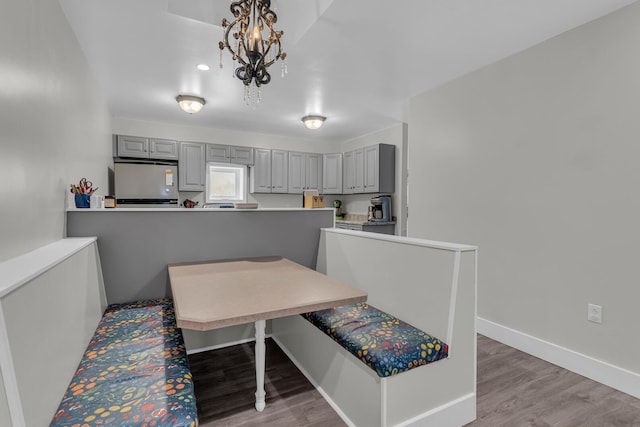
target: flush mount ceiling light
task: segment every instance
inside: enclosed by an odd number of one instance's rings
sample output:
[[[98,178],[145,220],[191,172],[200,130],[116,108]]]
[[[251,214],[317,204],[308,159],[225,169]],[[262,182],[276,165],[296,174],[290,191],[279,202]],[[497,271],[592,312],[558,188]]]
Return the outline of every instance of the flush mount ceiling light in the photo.
[[[326,119],[326,117],[317,115],[308,115],[304,117],[303,116],[302,121],[307,128],[313,130],[320,128],[323,124]]]
[[[206,102],[205,99],[200,97],[187,95],[177,95],[176,100],[183,111],[190,114],[198,113],[202,109]]]
[[[222,52],[226,47],[232,55],[233,61],[237,61],[237,67],[233,74],[244,83],[245,87],[244,99],[246,104],[255,108],[261,99],[260,90],[261,86],[269,83],[272,79],[267,69],[278,60],[282,59],[282,78],[287,73],[286,62],[286,53],[282,51],[281,40],[284,31],[277,31],[273,26],[277,21],[277,16],[270,8],[271,0],[241,0],[232,2],[230,8],[233,15],[233,21],[229,22],[226,18],[222,20],[223,34],[223,41],[219,41],[220,57],[220,68],[222,68]]]

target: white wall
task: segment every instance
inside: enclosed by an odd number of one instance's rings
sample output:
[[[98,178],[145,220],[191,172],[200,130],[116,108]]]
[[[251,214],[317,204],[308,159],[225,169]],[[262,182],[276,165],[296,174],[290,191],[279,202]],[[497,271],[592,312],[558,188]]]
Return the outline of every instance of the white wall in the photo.
[[[0,261],[26,252],[64,236],[64,212],[69,185],[86,176],[102,189],[107,187],[107,167],[111,157],[110,134],[110,120],[106,104],[75,38],[57,1],[35,0],[7,0],[2,2],[0,17],[0,127],[0,201]]]
[[[478,244],[480,248],[479,314],[482,318],[640,374],[640,341],[637,330],[637,304],[640,298],[637,276],[640,206],[639,188],[640,178],[640,50],[640,4],[636,3],[613,14],[583,26],[412,99],[409,126],[409,168],[410,236]],[[587,322],[587,303],[603,305],[603,324]]]
[[[406,174],[402,172],[407,169],[407,148],[408,128],[407,124],[401,123],[395,126],[358,137],[343,143],[340,152],[348,151],[377,144],[388,144],[396,146],[395,155],[395,193],[392,194],[392,215],[397,217],[397,221],[395,234],[402,235],[406,235],[406,229],[407,207],[406,201],[407,195],[407,187]],[[367,214],[368,206],[372,205],[370,201],[374,194],[360,194],[356,195],[329,196],[329,200],[339,198],[343,200],[343,211],[350,214]]]

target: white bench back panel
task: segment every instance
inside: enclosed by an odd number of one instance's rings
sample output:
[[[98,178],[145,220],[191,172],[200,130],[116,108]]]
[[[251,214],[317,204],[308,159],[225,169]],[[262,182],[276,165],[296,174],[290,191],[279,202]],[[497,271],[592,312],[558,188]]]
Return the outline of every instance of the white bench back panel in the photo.
[[[455,252],[415,244],[409,240],[402,244],[398,238],[392,241],[382,240],[371,233],[357,233],[349,234],[327,230],[322,230],[317,268],[321,272],[364,290],[370,295],[367,302],[443,340],[447,338],[451,291],[452,286]]]
[[[0,326],[10,351],[3,345],[1,349],[3,364],[3,384],[8,390],[4,397],[9,404],[14,421],[12,425],[41,426],[49,424],[76,369],[82,355],[100,319],[106,304],[100,264],[95,239],[65,239],[42,248],[17,259],[0,264],[0,271],[7,273],[2,277],[13,277],[16,271],[24,272],[24,279],[17,279],[15,284],[2,283],[3,292],[0,296]],[[45,258],[47,262],[39,262],[38,258]],[[19,398],[19,403],[14,400],[17,394]]]

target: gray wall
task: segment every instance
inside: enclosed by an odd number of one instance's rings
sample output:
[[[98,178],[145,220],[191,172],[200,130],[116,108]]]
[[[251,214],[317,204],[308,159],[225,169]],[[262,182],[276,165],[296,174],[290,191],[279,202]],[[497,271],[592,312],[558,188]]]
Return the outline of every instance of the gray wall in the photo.
[[[97,236],[108,304],[170,295],[167,265],[174,263],[263,256],[282,256],[311,268],[315,268],[321,227],[333,227],[333,209],[263,210],[218,210],[204,209],[163,211],[131,211],[114,209],[94,210],[89,209],[68,211],[68,237]]]
[[[640,341],[637,337],[637,304],[640,294],[637,278],[640,206],[638,194],[640,147],[640,50],[640,4],[635,4],[417,97],[411,100],[409,128],[409,172],[410,236],[478,244],[480,248],[479,316],[494,322],[640,374]],[[603,324],[587,322],[587,302],[603,305]]]
[[[70,184],[85,176],[101,188],[107,188],[107,167],[110,161],[110,119],[105,100],[92,75],[76,40],[57,1],[37,0],[4,0],[0,17],[0,158],[2,162],[0,171],[0,262],[64,237],[64,220],[65,200]]]

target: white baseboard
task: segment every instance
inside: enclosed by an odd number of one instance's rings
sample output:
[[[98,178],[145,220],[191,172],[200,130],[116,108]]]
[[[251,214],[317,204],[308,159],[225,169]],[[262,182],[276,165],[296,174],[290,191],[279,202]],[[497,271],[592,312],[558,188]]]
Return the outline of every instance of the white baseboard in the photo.
[[[640,399],[640,374],[622,368],[546,341],[482,318],[477,317],[477,332],[490,338],[586,377],[628,394]]]
[[[447,403],[394,426],[396,427],[457,427],[466,425],[476,419],[476,393],[472,393]]]

